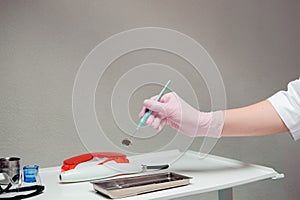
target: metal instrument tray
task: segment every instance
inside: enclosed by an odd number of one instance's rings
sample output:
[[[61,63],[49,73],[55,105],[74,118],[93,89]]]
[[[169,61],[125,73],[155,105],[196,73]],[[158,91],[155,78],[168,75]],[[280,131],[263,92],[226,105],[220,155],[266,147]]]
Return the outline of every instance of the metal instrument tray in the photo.
[[[165,173],[160,173],[144,175],[124,178],[120,178],[102,181],[92,182],[94,189],[99,192],[111,198],[121,198],[150,192],[160,190],[181,186],[188,185],[190,182],[191,177],[185,176],[171,172],[167,172]]]

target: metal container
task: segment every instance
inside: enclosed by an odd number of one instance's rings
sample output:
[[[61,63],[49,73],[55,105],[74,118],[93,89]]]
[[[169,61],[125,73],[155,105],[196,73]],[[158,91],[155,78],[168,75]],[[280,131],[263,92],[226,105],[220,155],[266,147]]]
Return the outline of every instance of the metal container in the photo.
[[[0,184],[2,185],[6,185],[10,183],[14,184],[18,184],[20,180],[20,158],[16,157],[7,157],[5,158],[0,158]]]
[[[121,198],[140,194],[166,189],[180,186],[189,185],[191,177],[185,176],[171,172],[165,173],[151,174],[124,178],[120,178],[102,181],[92,182],[94,189],[99,192],[111,198]]]

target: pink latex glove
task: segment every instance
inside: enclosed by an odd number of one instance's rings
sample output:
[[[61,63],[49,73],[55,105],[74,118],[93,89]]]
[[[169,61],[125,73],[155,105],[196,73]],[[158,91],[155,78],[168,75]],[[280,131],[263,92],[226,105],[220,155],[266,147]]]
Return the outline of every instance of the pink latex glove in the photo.
[[[188,104],[183,100],[175,93],[171,92],[166,94],[161,97],[160,102],[154,101],[155,97],[153,97],[144,101],[144,106],[142,110],[139,115],[140,119],[143,116],[147,109],[154,111],[152,112],[147,121],[147,125],[151,125],[154,129],[161,130],[164,123],[166,123],[175,129],[186,135],[192,137],[201,136],[205,136],[217,138],[221,137],[221,133],[223,128],[224,122],[224,116],[223,111],[209,112],[201,112],[194,108]]]

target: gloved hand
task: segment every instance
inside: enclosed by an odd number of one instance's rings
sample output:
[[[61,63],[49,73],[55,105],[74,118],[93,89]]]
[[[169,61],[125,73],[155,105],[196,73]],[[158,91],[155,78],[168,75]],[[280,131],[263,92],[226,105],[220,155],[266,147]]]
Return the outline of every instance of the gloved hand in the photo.
[[[175,93],[171,92],[166,94],[161,97],[160,102],[154,101],[155,97],[153,97],[144,101],[144,106],[142,110],[139,115],[140,119],[143,116],[147,109],[152,110],[152,113],[145,124],[150,125],[155,129],[160,130],[165,122],[166,123],[175,129],[186,135],[192,137],[201,136],[205,136],[217,138],[221,137],[221,133],[223,128],[224,122],[224,116],[223,111],[211,112],[201,112],[197,110],[188,104],[183,100]]]

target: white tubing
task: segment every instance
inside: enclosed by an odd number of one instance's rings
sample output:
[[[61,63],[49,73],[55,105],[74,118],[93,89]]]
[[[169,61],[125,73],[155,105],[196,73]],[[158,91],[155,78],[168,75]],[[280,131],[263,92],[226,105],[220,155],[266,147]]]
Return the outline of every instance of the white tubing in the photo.
[[[61,172],[59,176],[60,182],[74,182],[89,181],[93,180],[106,178],[121,174],[129,174],[142,172],[142,166],[138,165],[135,165],[127,163],[107,163],[103,165],[98,165],[85,167],[77,168],[63,172]]]

